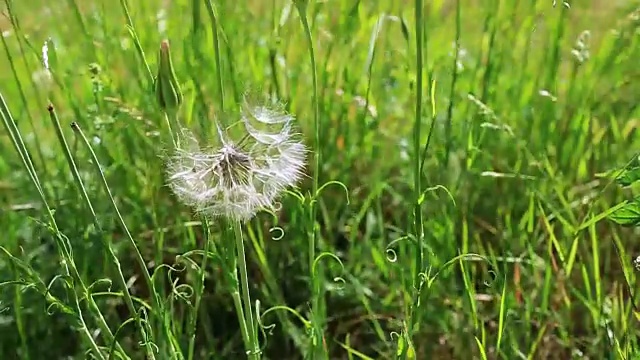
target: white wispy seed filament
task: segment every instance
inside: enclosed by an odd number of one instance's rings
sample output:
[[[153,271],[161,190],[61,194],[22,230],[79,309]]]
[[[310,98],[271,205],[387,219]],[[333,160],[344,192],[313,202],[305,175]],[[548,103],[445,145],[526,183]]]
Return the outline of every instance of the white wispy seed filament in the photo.
[[[187,130],[182,131],[181,145],[169,159],[168,164],[169,185],[180,201],[192,207],[198,212],[210,217],[221,216],[240,221],[247,221],[256,215],[261,209],[273,209],[276,200],[286,188],[294,186],[302,178],[306,157],[307,149],[297,138],[297,134],[292,131],[294,118],[279,109],[253,105],[245,100],[242,108],[241,119],[242,128],[238,141],[233,141],[231,135],[217,124],[219,142],[215,148],[201,148],[192,134]]]

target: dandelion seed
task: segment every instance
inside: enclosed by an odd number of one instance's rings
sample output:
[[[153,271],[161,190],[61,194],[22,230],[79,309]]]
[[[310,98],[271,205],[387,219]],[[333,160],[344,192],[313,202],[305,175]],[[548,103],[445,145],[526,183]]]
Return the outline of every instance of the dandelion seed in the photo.
[[[49,41],[51,40],[46,40],[48,41],[45,41],[42,47],[42,60],[44,68],[48,71],[49,69],[50,71],[49,62],[49,54],[48,56],[49,50]]]
[[[42,55],[42,62],[43,68],[40,69],[32,73],[32,80],[42,89],[46,92],[50,90],[53,84],[53,78],[52,74],[50,70],[49,59],[49,42],[51,42],[51,39],[47,39],[44,43],[41,49]]]
[[[220,125],[216,124],[219,140],[218,144],[212,149],[203,148],[188,130],[182,130],[181,144],[169,160],[168,165],[169,185],[180,201],[195,208],[198,212],[211,217],[221,216],[240,221],[247,221],[262,209],[273,209],[278,197],[286,188],[294,186],[302,178],[306,157],[307,149],[297,138],[297,134],[293,132],[292,122],[294,118],[279,109],[251,103],[245,98],[242,108],[240,140],[234,140],[229,128],[223,130]]]
[[[543,89],[538,91],[540,96],[549,98],[550,100],[554,102],[557,101],[557,97],[550,93],[549,91]]]

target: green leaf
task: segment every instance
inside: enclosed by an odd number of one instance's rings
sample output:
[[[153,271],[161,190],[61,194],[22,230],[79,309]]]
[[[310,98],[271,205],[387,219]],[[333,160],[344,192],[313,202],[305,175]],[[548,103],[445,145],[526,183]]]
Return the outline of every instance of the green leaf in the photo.
[[[640,200],[637,198],[631,202],[627,202],[624,206],[609,215],[609,219],[623,226],[636,226],[640,224]]]
[[[624,187],[630,186],[640,180],[640,166],[634,166],[623,170],[615,179],[616,183]]]

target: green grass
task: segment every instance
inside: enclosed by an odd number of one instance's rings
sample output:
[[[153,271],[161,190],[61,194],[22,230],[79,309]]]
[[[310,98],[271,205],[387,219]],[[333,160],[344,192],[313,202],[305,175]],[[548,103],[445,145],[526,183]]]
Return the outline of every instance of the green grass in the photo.
[[[159,109],[153,86],[161,40],[170,41],[173,65],[184,96],[176,121],[191,128],[203,142],[215,135],[214,119],[224,113],[234,114],[246,89],[276,95],[295,117],[312,152],[301,188],[284,196],[276,216],[264,212],[242,228],[250,292],[263,359],[566,359],[570,358],[637,359],[640,355],[636,271],[632,260],[640,253],[636,233],[606,219],[607,211],[636,191],[613,186],[604,173],[621,168],[637,155],[640,2],[628,1],[618,7],[597,1],[571,1],[569,7],[547,1],[288,1],[82,1],[4,0],[0,6],[0,88],[3,124],[0,142],[0,359],[119,358],[143,359],[150,352],[158,359],[245,359],[239,313],[248,314],[238,282],[235,234],[219,219],[203,220],[177,201],[168,188],[163,157],[173,146],[164,113]],[[42,47],[48,39],[52,82],[42,76]]]

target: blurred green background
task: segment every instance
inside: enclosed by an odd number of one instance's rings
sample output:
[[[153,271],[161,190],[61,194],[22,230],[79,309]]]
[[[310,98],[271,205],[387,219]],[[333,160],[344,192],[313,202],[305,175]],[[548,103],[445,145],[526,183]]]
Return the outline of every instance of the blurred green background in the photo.
[[[426,1],[423,138],[434,123],[423,183],[435,189],[425,194],[424,207],[427,262],[433,273],[443,270],[422,296],[420,326],[413,339],[417,359],[480,358],[479,342],[488,359],[631,359],[636,354],[638,330],[633,298],[638,287],[632,261],[640,250],[634,233],[597,216],[633,194],[610,184],[602,174],[625,165],[636,154],[640,79],[640,3],[636,1],[503,1]],[[202,247],[200,220],[177,202],[165,185],[163,123],[145,67],[137,53],[119,3],[105,0],[77,1],[6,0],[0,5],[3,48],[0,57],[0,88],[28,146],[61,230],[70,240],[77,266],[88,284],[112,276],[105,253],[75,185],[47,113],[48,89],[98,215],[115,247],[135,297],[148,295],[105,193],[69,123],[78,122],[92,142],[120,210],[151,269],[175,263],[176,255]],[[349,202],[340,186],[328,186],[319,199],[320,250],[334,253],[343,261],[344,269],[328,265],[326,346],[332,359],[393,358],[413,289],[406,279],[415,261],[406,245],[390,244],[410,229],[412,212],[412,130],[416,97],[416,56],[413,3],[406,1],[312,0],[308,13],[316,51],[319,99],[321,152],[320,184],[336,180],[347,186]],[[151,69],[155,71],[160,41],[168,39],[185,98],[179,119],[205,140],[220,106],[216,72],[222,71],[226,101],[233,106],[248,87],[277,95],[296,118],[310,147],[313,139],[312,82],[305,37],[291,1],[215,1],[221,28],[221,69],[216,69],[210,21],[202,1],[129,1],[129,10]],[[305,208],[288,195],[277,220],[262,214],[246,228],[252,296],[265,308],[285,304],[304,313],[308,310],[309,292]],[[62,272],[40,201],[5,132],[0,135],[0,245],[30,265],[46,284]],[[30,287],[6,285],[0,294],[0,354],[2,359],[83,358],[85,349],[73,324]],[[208,273],[198,332],[198,358],[241,359],[242,346],[231,300],[220,284],[222,275],[214,261]],[[292,340],[294,329],[304,332],[301,324],[285,315],[264,317],[265,325],[276,324],[266,339],[265,359],[298,359],[302,353]],[[96,297],[109,323],[116,328],[128,315],[119,297]],[[26,278],[6,257],[0,257],[0,282]],[[42,46],[48,38],[54,83],[42,75]],[[473,252],[490,260],[457,262],[443,268],[451,258]],[[281,226],[284,237],[275,242],[269,229]],[[169,292],[172,283],[164,273],[158,281]],[[184,270],[179,280],[190,284],[194,273]],[[173,315],[180,322],[186,311],[178,306]],[[301,184],[301,192],[310,190],[310,179]],[[125,348],[135,348],[134,340],[124,341]],[[62,293],[57,280],[50,291]]]

